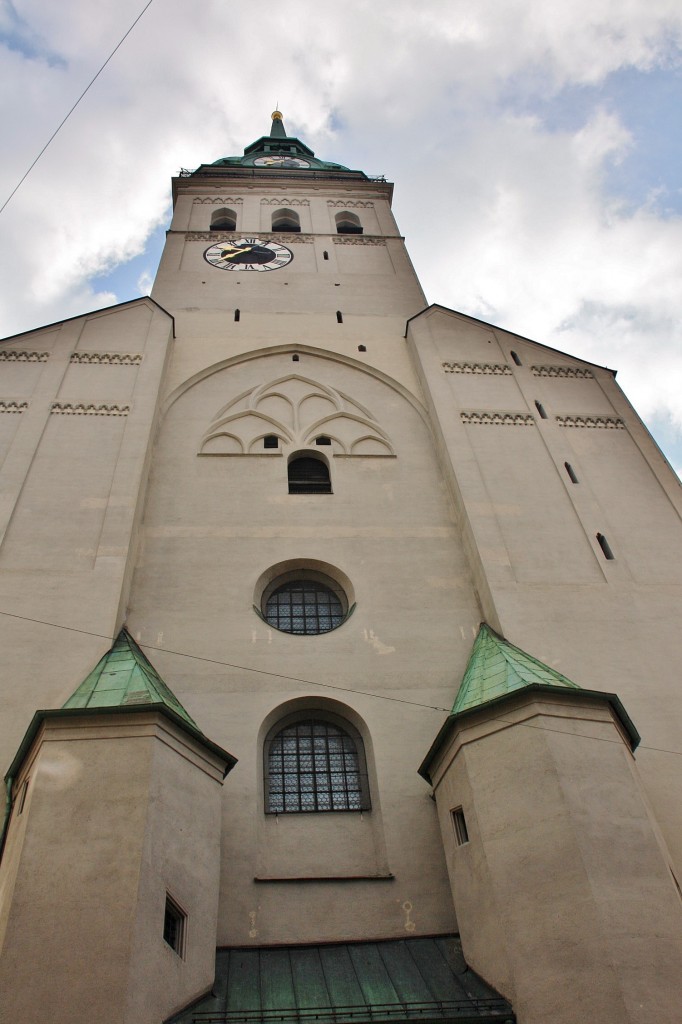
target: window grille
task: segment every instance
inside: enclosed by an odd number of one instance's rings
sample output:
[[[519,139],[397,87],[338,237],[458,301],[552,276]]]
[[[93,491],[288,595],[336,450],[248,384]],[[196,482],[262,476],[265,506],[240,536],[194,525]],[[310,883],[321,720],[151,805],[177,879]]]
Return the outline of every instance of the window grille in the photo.
[[[331,493],[331,484],[328,467],[325,462],[320,459],[312,457],[301,457],[290,460],[288,467],[289,494],[304,494]]]
[[[267,813],[280,813],[332,811],[357,811],[369,808],[367,779],[360,739],[356,740],[342,728],[328,721],[316,719],[307,719],[294,722],[279,731],[271,741],[267,753]]]
[[[339,597],[331,588],[320,582],[306,579],[287,582],[278,587],[267,599],[264,614],[266,621],[276,629],[294,634],[315,635],[331,631],[341,625],[345,618],[343,606]]]

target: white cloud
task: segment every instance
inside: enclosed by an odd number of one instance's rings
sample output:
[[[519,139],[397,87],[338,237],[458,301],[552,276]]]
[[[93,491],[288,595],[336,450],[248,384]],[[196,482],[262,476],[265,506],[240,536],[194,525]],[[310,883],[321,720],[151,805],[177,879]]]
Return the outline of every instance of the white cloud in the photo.
[[[680,374],[682,223],[657,201],[658,181],[640,201],[625,204],[607,192],[607,169],[637,152],[639,141],[624,112],[594,89],[612,73],[679,67],[682,15],[677,0],[583,0],[550,5],[543,0],[394,0],[292,1],[278,8],[256,4],[239,8],[214,0],[197,5],[156,0],[0,218],[0,256],[3,262],[0,310],[7,334],[131,296],[98,292],[88,280],[141,252],[151,231],[167,218],[170,176],[180,168],[236,152],[268,128],[270,112],[278,100],[288,125],[324,157],[395,179],[397,217],[430,298],[621,370],[620,378],[643,413],[665,412],[682,425]],[[1,54],[6,87],[0,90],[0,113],[11,141],[10,156],[0,165],[0,199],[5,197],[141,8],[140,0],[100,9],[79,0],[45,6],[44,0],[21,0],[14,20],[1,7],[0,31],[13,32],[14,48]],[[555,110],[565,112],[567,86],[583,99],[583,113],[550,122]]]

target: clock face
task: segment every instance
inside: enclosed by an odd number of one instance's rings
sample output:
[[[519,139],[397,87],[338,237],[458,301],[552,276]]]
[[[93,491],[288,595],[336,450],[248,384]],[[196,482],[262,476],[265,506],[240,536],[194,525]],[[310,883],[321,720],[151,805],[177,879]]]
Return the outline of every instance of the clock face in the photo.
[[[234,241],[227,241],[214,244],[205,251],[204,258],[212,265],[220,269],[235,271],[267,271],[279,269],[289,264],[293,258],[293,253],[283,245],[270,241],[264,241],[254,237],[245,237]]]
[[[287,168],[307,168],[311,167],[308,161],[298,158],[282,155],[272,155],[274,156],[261,157],[254,159],[254,166],[264,167]]]

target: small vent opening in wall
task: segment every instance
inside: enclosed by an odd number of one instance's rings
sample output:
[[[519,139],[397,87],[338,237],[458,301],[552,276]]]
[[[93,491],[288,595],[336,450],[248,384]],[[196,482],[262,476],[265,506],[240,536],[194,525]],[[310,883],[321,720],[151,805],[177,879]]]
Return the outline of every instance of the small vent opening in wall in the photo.
[[[514,363],[518,366],[521,366],[522,364],[521,360],[518,355],[515,351],[511,351],[510,354]]]
[[[570,463],[566,462],[564,464],[567,473],[572,483],[576,484],[579,482],[577,476]]]

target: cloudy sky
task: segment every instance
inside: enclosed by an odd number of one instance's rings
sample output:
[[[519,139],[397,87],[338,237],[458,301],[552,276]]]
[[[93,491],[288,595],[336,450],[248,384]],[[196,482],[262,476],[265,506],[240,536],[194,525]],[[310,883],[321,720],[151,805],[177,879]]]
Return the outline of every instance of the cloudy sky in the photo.
[[[170,177],[180,169],[241,152],[246,144],[269,130],[270,111],[279,103],[288,133],[302,138],[321,156],[395,181],[395,212],[429,299],[618,370],[618,379],[678,471],[682,466],[682,10],[679,0],[287,0],[283,2],[218,0],[153,0],[152,4],[0,216],[0,332],[3,336],[137,296],[150,289],[169,216]],[[147,1],[0,0],[0,94],[5,154],[0,166],[0,206]]]

